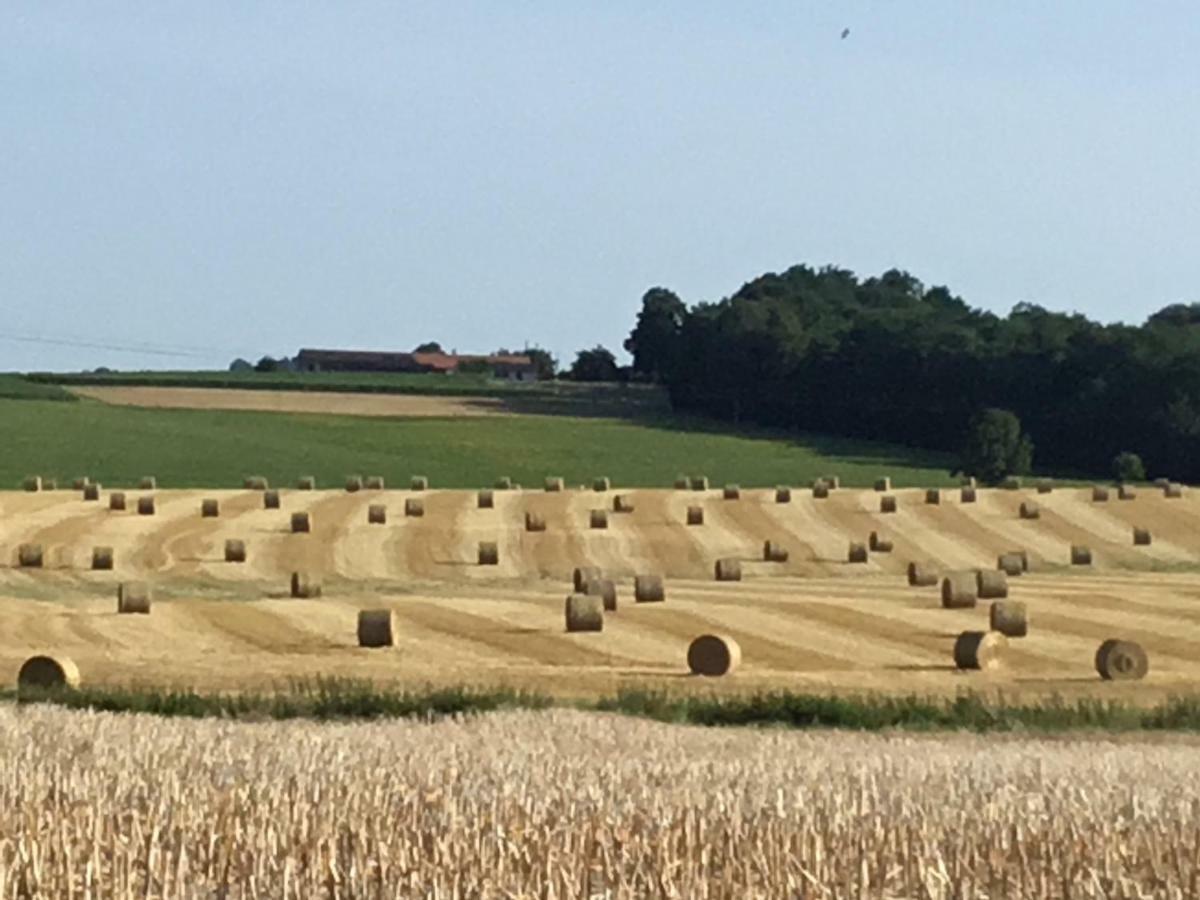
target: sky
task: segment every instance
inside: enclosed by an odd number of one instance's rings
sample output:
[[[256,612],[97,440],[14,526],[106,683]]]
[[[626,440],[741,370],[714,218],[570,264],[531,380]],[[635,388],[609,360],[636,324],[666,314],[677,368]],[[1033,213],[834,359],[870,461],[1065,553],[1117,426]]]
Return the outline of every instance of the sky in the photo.
[[[965,2],[961,0],[715,3],[704,0],[567,2],[85,2],[10,1],[0,5],[0,371],[225,367],[236,356],[291,355],[302,346],[406,350],[427,339],[464,353],[542,345],[564,362],[597,342],[619,352],[649,286],[668,286],[689,303],[720,300],[759,274],[799,264],[844,266],[865,277],[896,267],[999,313],[1025,301],[1112,321],[1138,322],[1167,303],[1200,301],[1200,11],[1195,2]]]

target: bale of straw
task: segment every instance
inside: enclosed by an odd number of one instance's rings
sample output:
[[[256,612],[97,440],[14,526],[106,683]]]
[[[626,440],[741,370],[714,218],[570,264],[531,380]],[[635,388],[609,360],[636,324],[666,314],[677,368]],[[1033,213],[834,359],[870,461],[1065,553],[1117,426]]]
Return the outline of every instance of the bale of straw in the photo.
[[[786,486],[777,486],[775,492],[775,502],[781,504],[790,503],[792,497],[791,492],[791,488]]]
[[[100,497],[101,485],[89,482],[83,489],[83,501],[98,501]]]
[[[1183,494],[1182,485],[1177,483],[1170,483],[1165,487],[1163,488],[1164,496],[1169,499],[1177,499],[1182,498]]]
[[[1090,548],[1082,545],[1072,545],[1070,551],[1071,564],[1080,566],[1092,564],[1092,554]]]
[[[1020,490],[1022,486],[1022,479],[1018,476],[1008,476],[1002,483],[1002,487],[1007,490]]]
[[[589,515],[589,527],[593,529],[608,529],[608,515],[606,510],[602,509],[591,509]]]
[[[690,643],[687,654],[688,667],[692,674],[710,677],[718,677],[730,674],[736,670],[741,661],[741,651],[737,641],[728,635],[706,634],[698,637]]]
[[[149,584],[144,582],[125,582],[118,585],[117,600],[118,598],[117,610],[118,614],[149,614],[151,610],[152,590]]]
[[[1021,555],[1010,552],[999,555],[997,563],[997,569],[1003,572],[1010,577],[1019,576],[1026,570]]]
[[[155,515],[156,511],[156,504],[154,496],[143,496],[138,498],[137,505],[137,511],[138,515]]]
[[[141,490],[157,490],[157,482],[155,476],[145,476],[139,480],[138,488]]]
[[[508,476],[500,476],[494,483],[494,489],[499,490],[511,490],[513,485],[512,477]]]
[[[977,503],[977,488],[972,486],[963,486],[960,491],[960,504]]]
[[[716,581],[740,581],[742,576],[741,564],[739,560],[732,558],[723,558],[717,560],[714,565],[714,576]]]
[[[531,511],[526,511],[524,516],[525,528],[526,532],[544,532],[546,529],[546,523],[545,518],[542,514]]]
[[[827,475],[822,478],[831,491],[840,489],[840,476],[836,475]]]
[[[865,544],[852,541],[849,545],[847,558],[849,563],[854,564],[862,564],[868,562],[868,550]]]
[[[925,499],[925,503],[928,505],[940,505],[941,501],[941,490],[934,488],[926,490]]]
[[[597,596],[601,598],[605,612],[615,612],[617,608],[617,596],[616,585],[612,579],[594,578],[586,582],[582,593],[593,596]]]
[[[907,569],[907,578],[909,586],[920,587],[927,587],[937,585],[939,580],[937,572],[931,567],[926,564],[917,562],[909,562]]]
[[[363,480],[362,476],[356,475],[346,476],[345,483],[345,490],[351,493],[360,492],[363,488]]]
[[[479,565],[498,565],[499,561],[499,556],[498,543],[482,541],[478,545],[478,553],[477,557]]]
[[[290,593],[293,598],[307,599],[316,598],[322,596],[323,590],[322,583],[318,577],[305,572],[293,572],[290,581]]]
[[[300,490],[312,491],[316,489],[316,480],[314,476],[302,476],[297,481],[296,487]]]
[[[812,495],[814,499],[826,499],[829,495],[829,486],[823,479],[817,479],[812,486]]]
[[[1133,527],[1133,544],[1136,546],[1149,546],[1152,542],[1151,532],[1147,529],[1138,527]]]
[[[377,475],[373,475],[365,478],[364,483],[364,488],[368,490],[381,491],[385,489],[385,480],[383,476]]]
[[[869,537],[868,545],[871,552],[890,553],[894,548],[893,542],[889,539],[882,538],[877,531],[872,531]]]
[[[890,491],[892,486],[890,477],[886,476],[883,476],[876,479],[874,485],[874,490],[877,492],[886,492]]]
[[[264,476],[260,475],[247,476],[244,480],[244,489],[258,491],[266,491],[269,487],[268,479]]]
[[[408,498],[405,502],[405,517],[423,517],[425,513],[425,507],[424,500],[420,498]]]
[[[998,569],[994,570],[982,569],[976,573],[977,585],[977,596],[981,599],[1002,599],[1008,597],[1008,590],[1007,575],[1005,571]]]
[[[709,488],[709,480],[707,476],[699,475],[697,476],[692,476],[689,481],[690,489],[694,491],[707,491]]]
[[[630,496],[618,494],[613,497],[612,509],[615,513],[626,514],[633,513],[635,507]]]
[[[565,612],[566,632],[598,632],[603,630],[604,615],[603,598],[597,595],[573,593],[567,597],[565,603]]]
[[[368,508],[368,524],[386,524],[387,520],[387,510],[385,505],[381,504],[371,504]]]
[[[201,506],[201,518],[212,518],[219,517],[219,512],[220,508],[218,499],[212,498],[202,499]]]
[[[1022,549],[1017,551],[1010,551],[1020,558],[1022,568],[1022,572],[1028,572],[1030,569],[1030,561],[1029,554],[1027,550]]]
[[[1050,479],[1041,479],[1037,484],[1036,489],[1038,494],[1049,494],[1053,492],[1054,485]]]
[[[1020,504],[1019,513],[1020,519],[1033,520],[1040,519],[1040,509],[1038,504],[1033,501],[1024,501]]]
[[[1140,644],[1134,641],[1111,639],[1103,642],[1098,649],[1095,658],[1095,667],[1099,675],[1105,680],[1139,680],[1145,677],[1149,670],[1148,656]]]
[[[105,571],[114,569],[114,549],[110,546],[95,546],[93,550],[91,568],[98,571]]]
[[[605,492],[611,489],[611,481],[609,477],[605,476],[600,476],[593,479],[593,490],[597,492]]]
[[[726,484],[723,489],[723,499],[728,500],[740,500],[740,486],[736,484]]]
[[[44,551],[43,546],[39,543],[24,543],[18,546],[17,556],[18,566],[24,568],[42,568],[44,565]]]
[[[688,506],[686,513],[686,524],[690,526],[699,526],[704,524],[704,511],[703,507],[697,506]]]
[[[547,476],[545,479],[544,488],[546,492],[562,492],[564,489],[564,478],[556,476]]]
[[[278,490],[272,490],[263,491],[263,504],[265,509],[279,509],[281,504],[281,498]]]
[[[313,526],[311,513],[304,511],[294,512],[291,516],[291,533],[311,533]]]
[[[989,609],[989,626],[991,630],[1012,638],[1026,637],[1028,633],[1028,614],[1025,602],[1006,600],[998,600],[991,603]]]
[[[892,514],[897,512],[897,498],[893,495],[885,495],[880,498],[880,512],[883,514]]]
[[[483,489],[478,492],[477,497],[477,506],[481,509],[489,509],[494,508],[494,492],[489,489]]]
[[[1007,638],[1001,633],[994,631],[967,631],[960,634],[955,642],[953,656],[956,667],[962,670],[991,670],[999,667],[1002,662],[1002,657],[1007,645]]]
[[[783,563],[788,561],[789,555],[789,551],[781,545],[773,541],[768,540],[764,542],[763,557],[764,561],[768,562]]]
[[[974,571],[949,573],[942,580],[941,597],[943,609],[960,609],[975,608],[977,600],[978,580]]]
[[[687,490],[689,486],[689,478],[685,475],[677,475],[674,481],[674,488],[677,490]]]
[[[1132,500],[1136,499],[1137,494],[1135,489],[1131,486],[1126,484],[1122,484],[1118,486],[1118,500]]]
[[[429,485],[429,481],[426,476],[418,475],[413,475],[410,480],[410,490],[416,492],[422,492],[428,490]]]
[[[245,542],[239,539],[229,539],[225,541],[224,558],[227,563],[245,563],[247,556]]]
[[[91,483],[89,476],[81,476],[73,480],[73,489],[77,491],[82,491]]]
[[[656,602],[665,602],[665,589],[662,575],[636,575],[634,588],[635,602],[639,603]]]
[[[31,657],[23,663],[18,673],[17,681],[19,694],[24,691],[47,691],[66,690],[78,688],[81,679],[78,667],[70,658],[59,656],[55,657],[44,655]]]
[[[126,495],[122,492],[114,492],[109,495],[109,509],[113,511],[124,511],[126,508]]]
[[[28,476],[22,481],[23,489],[27,492],[40,492],[43,488],[42,478],[39,476]]]
[[[1108,488],[1101,486],[1093,486],[1092,491],[1092,498],[1093,502],[1107,502],[1109,499],[1109,492]]]
[[[585,566],[581,567],[576,567],[573,572],[573,579],[574,589],[576,593],[580,593],[585,592],[588,583],[595,580],[601,580],[603,577],[601,569],[597,567]]]
[[[1170,483],[1170,479],[1163,477],[1153,479],[1153,485],[1161,489],[1165,489]]]
[[[395,625],[394,614],[391,609],[368,609],[359,611],[357,626],[358,646],[368,648],[390,647],[394,645],[395,635]]]

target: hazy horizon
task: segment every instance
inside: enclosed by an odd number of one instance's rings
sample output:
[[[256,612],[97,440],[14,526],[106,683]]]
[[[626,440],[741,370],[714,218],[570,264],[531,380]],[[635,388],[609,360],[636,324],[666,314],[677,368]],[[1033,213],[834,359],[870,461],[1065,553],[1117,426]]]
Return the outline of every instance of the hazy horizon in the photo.
[[[1194,234],[1200,234],[1200,10],[1183,3],[1075,2],[1044,7],[1031,1],[979,8],[950,2],[809,4],[617,3],[570,13],[557,4],[153,4],[13,3],[0,12],[0,258],[0,370],[225,367],[234,356],[290,355],[303,346],[406,350],[427,339],[469,353],[537,343],[568,364],[577,349],[602,343],[619,354],[646,288],[666,285],[689,303],[718,300],[765,271],[832,263],[867,277],[897,266],[1000,314],[1022,301],[1134,324],[1168,303],[1200,301]]]

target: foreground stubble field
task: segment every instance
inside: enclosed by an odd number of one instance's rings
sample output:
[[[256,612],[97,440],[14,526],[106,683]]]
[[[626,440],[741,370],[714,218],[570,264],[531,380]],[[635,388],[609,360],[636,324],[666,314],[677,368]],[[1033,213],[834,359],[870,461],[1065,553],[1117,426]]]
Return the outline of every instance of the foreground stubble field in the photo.
[[[1195,897],[1200,887],[1200,753],[1194,741],[1133,742],[1041,740],[968,736],[924,737],[697,729],[570,711],[504,713],[458,721],[331,725],[186,721],[11,706],[0,711],[0,897],[482,897],[823,897],[1036,898]]]

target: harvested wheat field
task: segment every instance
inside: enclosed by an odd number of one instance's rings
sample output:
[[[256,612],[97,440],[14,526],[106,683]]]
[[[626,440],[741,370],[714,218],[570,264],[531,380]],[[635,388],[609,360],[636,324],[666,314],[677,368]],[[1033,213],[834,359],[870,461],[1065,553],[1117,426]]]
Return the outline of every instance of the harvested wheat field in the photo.
[[[921,504],[919,492],[902,492],[899,513],[881,515],[875,493],[840,490],[819,501],[798,490],[790,504],[775,504],[773,491],[745,490],[736,504],[710,492],[633,491],[633,512],[610,516],[608,529],[589,529],[594,492],[494,491],[495,508],[479,509],[473,491],[426,491],[422,518],[401,515],[409,491],[281,491],[281,509],[264,509],[259,491],[157,491],[155,516],[115,511],[70,492],[0,494],[0,668],[13,673],[27,656],[52,650],[72,656],[88,683],[170,685],[215,689],[257,688],[291,677],[330,674],[403,682],[505,685],[589,696],[644,682],[671,689],[738,691],[755,688],[953,693],[965,687],[1021,694],[1082,694],[1150,701],[1200,685],[1200,502],[1142,492],[1134,502],[1092,505],[1089,492],[1061,489],[1041,497],[1041,519],[1019,519],[1022,491],[979,491],[979,502],[962,506],[949,492],[939,506]],[[1027,550],[1031,572],[1009,580],[1009,599],[1027,604],[1029,635],[1010,642],[1001,666],[989,672],[954,672],[953,647],[958,633],[988,628],[989,606],[942,610],[939,587],[909,588],[905,572],[910,561],[923,561],[936,571],[993,568],[1000,553]],[[619,601],[599,632],[566,633],[561,615],[576,566],[594,566],[615,582]],[[687,677],[686,654],[689,641],[706,632],[731,636],[743,652],[737,674],[716,681]],[[1140,683],[1101,683],[1092,664],[1100,642],[1115,637],[1139,642],[1150,655],[1150,675]],[[360,609],[391,609],[395,615],[395,647],[378,650],[357,647],[356,624]],[[114,597],[121,581],[153,582],[156,600],[150,616],[117,616]],[[845,562],[848,542],[865,540],[873,529],[886,534],[895,548],[858,565]],[[666,603],[633,603],[633,577],[638,574],[665,575]],[[324,584],[320,598],[292,599],[289,582],[297,571]],[[43,545],[44,568],[19,569],[15,555],[23,542]],[[713,563],[722,557],[741,560],[741,582],[714,582]],[[114,547],[114,570],[91,571],[94,546]],[[1092,566],[1069,566],[1071,545],[1084,543],[1093,550]],[[225,562],[225,541],[245,542],[246,563]],[[381,503],[394,512],[383,526],[368,524],[367,508]],[[762,560],[766,539],[789,551],[785,563]],[[310,511],[313,532],[292,534],[291,515]],[[1130,522],[1154,531],[1152,546],[1134,546]],[[496,544],[498,565],[478,565],[480,543]],[[706,511],[704,526],[686,526],[686,508],[700,503]],[[221,517],[201,517],[200,499],[219,498]],[[526,512],[545,518],[545,532],[525,531]]]
[[[963,736],[923,737],[698,729],[571,711],[503,713],[433,724],[236,724],[32,708],[0,710],[0,752],[8,762],[0,786],[0,896],[103,896],[174,898],[478,897],[617,898],[1054,898],[1195,897],[1200,886],[1200,775],[1194,741],[1075,741]]]

